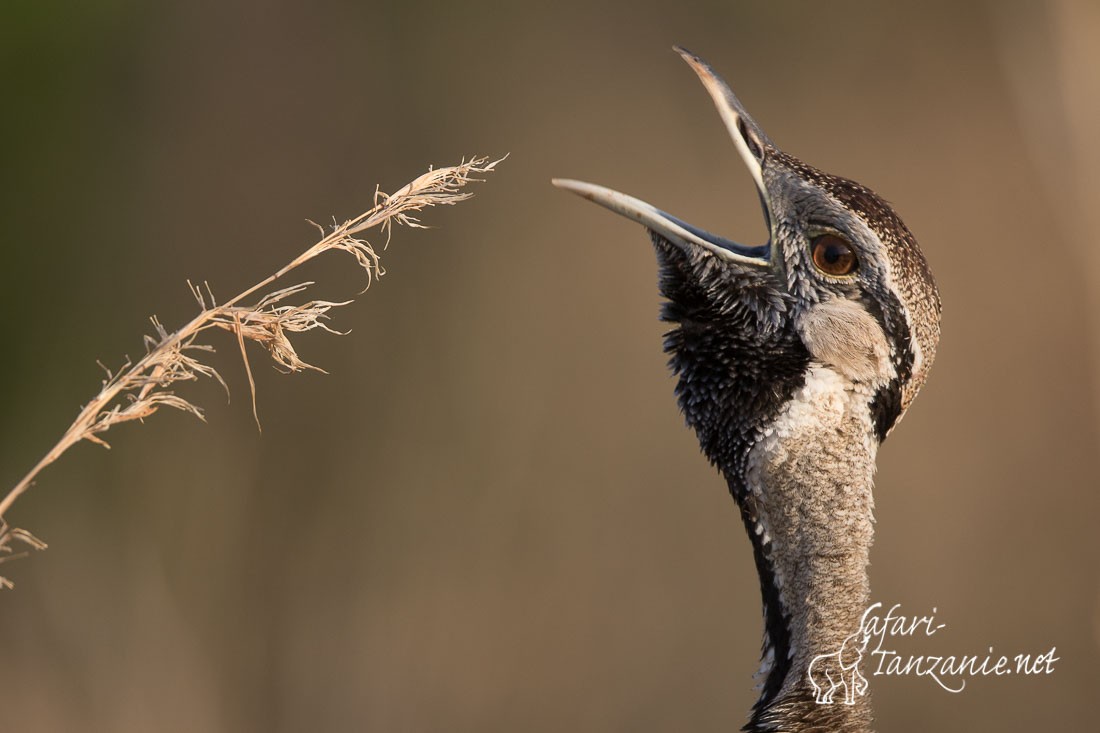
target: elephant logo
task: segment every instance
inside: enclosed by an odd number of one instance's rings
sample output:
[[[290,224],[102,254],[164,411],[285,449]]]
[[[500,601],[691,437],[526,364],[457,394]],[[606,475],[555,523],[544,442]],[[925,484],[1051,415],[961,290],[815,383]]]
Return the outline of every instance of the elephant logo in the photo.
[[[858,630],[845,639],[837,651],[816,656],[811,662],[808,669],[808,675],[813,688],[817,704],[832,704],[838,691],[843,687],[843,704],[853,705],[857,696],[866,694],[869,684],[861,669],[862,658],[871,638],[871,632],[862,622]]]

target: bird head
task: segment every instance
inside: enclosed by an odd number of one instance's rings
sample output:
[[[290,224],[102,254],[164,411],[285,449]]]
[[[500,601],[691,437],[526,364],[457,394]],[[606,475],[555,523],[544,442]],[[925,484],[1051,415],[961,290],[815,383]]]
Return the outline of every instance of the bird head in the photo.
[[[770,237],[764,245],[747,246],[705,231],[632,196],[581,181],[557,179],[553,183],[646,226],[658,254],[665,319],[678,325],[665,339],[672,367],[681,379],[677,390],[682,409],[712,461],[726,468],[753,443],[753,433],[767,425],[814,368],[829,369],[853,391],[867,397],[869,431],[880,443],[903,414],[922,384],[933,359],[939,334],[940,301],[934,279],[913,235],[890,206],[866,186],[822,172],[779,150],[750,116],[728,86],[703,60],[683,49],[676,49],[704,84],[758,190]]]

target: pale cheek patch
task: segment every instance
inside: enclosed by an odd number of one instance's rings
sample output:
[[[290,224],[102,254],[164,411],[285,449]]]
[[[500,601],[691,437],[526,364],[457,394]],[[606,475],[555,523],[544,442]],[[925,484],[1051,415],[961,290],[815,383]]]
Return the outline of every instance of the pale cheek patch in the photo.
[[[894,370],[889,357],[889,346],[880,325],[859,302],[841,298],[835,298],[816,305],[798,318],[797,325],[802,341],[815,361],[833,369],[851,381],[865,383],[884,382],[894,378]]]

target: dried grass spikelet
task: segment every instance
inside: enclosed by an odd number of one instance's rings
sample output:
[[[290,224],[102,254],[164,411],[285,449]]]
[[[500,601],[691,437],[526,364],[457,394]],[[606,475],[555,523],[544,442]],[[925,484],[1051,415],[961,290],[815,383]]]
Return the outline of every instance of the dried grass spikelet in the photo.
[[[276,367],[283,371],[322,370],[301,359],[291,340],[291,335],[317,329],[339,334],[325,323],[331,309],[352,303],[314,300],[299,304],[288,303],[314,283],[306,282],[264,293],[273,283],[306,262],[335,249],[352,255],[367,277],[366,289],[383,271],[378,252],[358,234],[377,227],[385,234],[387,246],[395,224],[424,228],[414,214],[430,206],[453,205],[473,195],[462,189],[479,174],[491,172],[499,162],[475,157],[456,166],[432,169],[390,195],[376,190],[373,208],[328,230],[316,224],[323,237],[279,271],[219,306],[210,289],[189,284],[201,310],[197,316],[177,331],[169,333],[155,317],[151,318],[155,334],[145,337],[146,355],[135,363],[127,361],[118,371],[107,370],[99,394],[84,406],[62,438],[0,502],[0,563],[25,554],[15,552],[15,543],[34,549],[46,549],[46,545],[24,529],[11,527],[5,520],[8,509],[33,483],[38,473],[83,439],[110,448],[102,435],[115,425],[132,420],[143,420],[165,406],[204,418],[202,409],[173,392],[174,384],[206,377],[216,379],[228,390],[225,382],[215,369],[201,361],[214,348],[199,339],[210,329],[223,329],[235,334],[248,377],[257,425],[255,385],[245,349],[246,340],[265,347]],[[0,577],[0,588],[12,586],[7,579]]]

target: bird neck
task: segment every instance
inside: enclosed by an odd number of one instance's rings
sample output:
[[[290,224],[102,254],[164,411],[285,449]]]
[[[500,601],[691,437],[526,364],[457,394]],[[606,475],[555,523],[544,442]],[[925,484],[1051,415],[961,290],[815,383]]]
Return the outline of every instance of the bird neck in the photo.
[[[722,471],[736,500],[753,547],[763,597],[765,632],[760,694],[746,731],[828,730],[832,733],[862,733],[870,730],[871,712],[865,687],[849,704],[842,689],[831,704],[819,704],[810,674],[815,658],[839,652],[848,674],[831,676],[852,686],[852,671],[859,671],[860,645],[845,642],[857,631],[869,597],[867,566],[873,535],[873,474],[879,438],[871,412],[879,385],[854,383],[814,359],[795,330],[786,327],[766,309],[738,308],[725,320],[696,306],[699,298],[676,277],[677,261],[666,257],[662,285],[667,300],[661,317],[678,325],[666,335],[665,347],[678,382],[676,390],[680,407],[709,459]]]
[[[867,569],[873,536],[873,476],[878,443],[868,409],[873,394],[825,367],[810,365],[803,383],[758,434],[738,473],[730,478],[754,549],[763,595],[766,623],[761,693],[747,730],[760,731],[816,729],[843,732],[870,731],[870,704],[862,669],[862,654],[857,633],[870,596]]]

